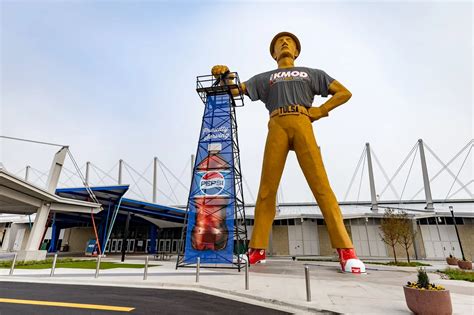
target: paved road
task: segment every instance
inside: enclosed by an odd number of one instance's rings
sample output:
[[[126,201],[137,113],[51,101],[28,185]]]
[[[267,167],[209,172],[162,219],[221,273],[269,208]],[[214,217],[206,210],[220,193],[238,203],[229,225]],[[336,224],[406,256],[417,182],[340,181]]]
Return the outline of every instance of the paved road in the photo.
[[[193,291],[156,289],[123,288],[119,287],[66,285],[7,282],[0,282],[0,315],[39,314],[164,314],[260,314],[288,314],[280,311],[226,299]],[[102,306],[122,307],[122,311],[104,310],[98,310]],[[61,306],[52,306],[38,305],[46,302],[44,301],[65,303]],[[74,302],[80,305],[69,305]],[[19,303],[34,303],[32,304],[17,304]],[[134,308],[128,312],[127,308]]]

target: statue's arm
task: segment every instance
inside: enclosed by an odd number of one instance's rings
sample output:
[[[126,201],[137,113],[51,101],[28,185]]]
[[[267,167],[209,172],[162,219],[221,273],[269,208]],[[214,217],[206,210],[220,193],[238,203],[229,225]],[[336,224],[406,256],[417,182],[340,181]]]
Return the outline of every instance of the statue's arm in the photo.
[[[337,107],[345,103],[351,98],[352,94],[352,93],[339,82],[335,79],[329,86],[329,92],[332,96],[329,100],[322,105],[320,107],[323,112],[327,113]]]
[[[225,72],[230,71],[228,67],[224,65],[217,65],[212,68],[211,72],[216,78],[220,75],[224,74]],[[240,94],[239,91],[240,88],[240,90],[243,94],[247,95],[247,93],[246,86],[244,82],[240,83],[238,90],[237,88],[231,90],[231,92],[233,96],[237,96]],[[226,77],[225,84],[229,85],[234,84],[234,78],[231,73],[227,78]]]

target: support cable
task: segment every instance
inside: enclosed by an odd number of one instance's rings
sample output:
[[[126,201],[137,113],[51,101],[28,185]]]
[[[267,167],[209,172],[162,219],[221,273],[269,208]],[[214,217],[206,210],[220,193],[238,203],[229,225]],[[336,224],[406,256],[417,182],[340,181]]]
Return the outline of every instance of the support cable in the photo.
[[[19,174],[23,172],[26,168],[27,167],[23,167],[23,168],[19,170],[15,173],[14,174],[15,176],[19,176]]]
[[[461,187],[456,191],[449,196],[448,199],[450,199],[466,187],[473,183],[474,181],[474,180],[472,180],[470,181],[463,186]]]
[[[152,187],[153,187],[152,181],[151,183],[146,177],[145,177],[137,171],[125,161],[123,161],[123,165],[124,165],[128,168],[132,170],[136,175],[138,175],[139,178],[144,181]]]
[[[72,153],[69,148],[66,148],[67,151],[66,151],[70,158],[86,190],[93,201],[97,204],[101,205],[101,204],[95,195],[86,181]],[[97,232],[93,211],[91,207],[91,218],[94,229],[94,231],[96,238],[96,245],[98,245],[99,255],[102,255],[102,251],[100,247],[100,243]]]
[[[125,169],[130,176],[132,180],[135,184],[135,185],[140,193],[141,193],[144,201],[147,201],[147,199],[143,192],[141,190],[138,184],[135,180],[133,176],[130,172],[128,166],[128,165],[124,160]]]
[[[148,179],[144,177],[126,163],[126,161],[123,161],[124,165],[129,166],[133,172],[135,172],[138,176],[142,177],[143,180],[153,187],[153,185]],[[170,201],[173,203],[175,202],[170,196],[161,190],[157,188],[157,191],[163,195]]]
[[[190,188],[189,187],[185,187],[187,186],[183,184],[180,179],[176,177],[170,169],[159,159],[158,158],[158,162],[163,165],[163,166],[171,175],[186,191]]]
[[[456,175],[450,170],[448,166],[462,154],[468,147],[473,145],[474,144],[474,140],[470,140],[467,145],[460,150],[447,164],[444,164],[443,162],[435,153],[425,142],[424,145],[431,154],[436,158],[439,163],[443,165],[442,169],[433,177],[430,180],[430,182],[436,178],[442,171],[446,169],[448,173],[457,181],[460,186],[465,187],[467,187],[458,179],[456,180]],[[471,198],[474,198],[474,196],[468,189],[464,189]],[[423,189],[422,187],[416,194],[414,197],[420,193]]]
[[[32,167],[29,169],[36,175],[38,181],[38,178],[46,187],[46,181],[42,178],[44,175],[45,174],[40,171]],[[36,181],[31,181],[35,184],[36,184]]]
[[[390,181],[390,180],[382,165],[376,155],[374,150],[372,149],[371,151],[376,163],[382,172],[384,176],[385,179],[389,185],[392,191],[397,199],[401,199],[395,188]],[[379,196],[380,198],[380,195]]]
[[[63,169],[71,174],[71,175],[64,174],[66,175],[64,176],[68,178],[64,179],[66,180],[61,182],[65,185],[63,186],[67,186],[68,182],[71,182],[73,186],[75,185],[74,181],[71,179],[75,176],[77,176],[77,173],[73,172],[69,170],[63,166]]]
[[[95,166],[92,165],[92,162],[91,165],[93,166],[89,168],[92,170],[99,180],[98,179],[97,185],[104,184],[105,187],[106,185],[106,183],[103,178],[105,177],[101,177],[101,176],[97,171],[95,167]],[[91,181],[92,183],[90,176],[88,180],[90,184]]]
[[[150,168],[153,163],[153,162],[152,160],[141,174],[142,178],[146,177],[145,176],[145,175]]]
[[[403,197],[404,192],[409,178],[410,176],[413,165],[418,151],[418,146],[413,155],[413,158],[407,175],[402,191],[402,192],[399,199],[399,204],[400,204]]]
[[[454,173],[452,173],[448,166],[458,158],[464,150],[468,148],[473,142],[473,140],[470,140],[467,145],[460,150],[447,164],[444,164],[434,152],[434,151],[430,149],[431,148],[425,144],[427,143],[424,143],[425,148],[437,159],[439,163],[443,165],[443,167],[432,177],[428,180],[431,182],[435,179],[446,169],[450,175],[454,178],[455,177]],[[424,187],[421,187],[416,193],[411,199],[411,201],[415,199],[417,195],[423,191]],[[471,197],[472,198],[474,198],[472,194],[468,189],[467,192]],[[465,187],[467,186],[461,183],[462,186]]]
[[[68,183],[70,180],[73,185],[74,185],[74,182],[72,180],[73,177],[78,175],[77,174],[76,172],[72,172],[72,171],[63,166],[63,168],[65,171],[70,173],[72,175],[69,175],[65,174],[66,178],[67,177],[64,183]]]
[[[183,178],[184,175],[187,170],[187,169],[189,165],[188,161],[187,163],[186,161],[185,166],[182,171],[179,177],[179,178]],[[176,182],[173,187],[174,190],[176,190],[176,189],[179,184],[179,182]]]
[[[359,200],[360,194],[362,181],[364,173],[365,165],[366,156],[365,154],[363,160],[362,164],[362,168],[360,180],[358,192],[357,199],[357,203]]]
[[[85,180],[85,178],[82,173],[74,157],[69,149],[67,149],[67,153],[69,156],[78,174],[83,185],[91,198],[95,203],[100,204],[100,203],[93,192],[88,184]]]
[[[401,164],[395,172],[394,174],[382,191],[379,195],[380,197],[383,194],[392,182],[399,173],[412,154],[415,149],[416,149],[418,145],[418,141],[412,148]]]
[[[59,144],[45,142],[32,140],[21,138],[6,136],[4,136],[0,135],[0,139],[1,138],[7,139],[20,141],[32,143],[41,144],[53,146],[62,147],[68,147],[67,145],[63,145]]]
[[[44,172],[42,172],[42,171],[31,166],[31,168],[29,169],[33,170],[39,174],[40,176],[45,177],[47,178],[48,176],[48,174]]]
[[[171,185],[165,172],[164,171],[162,166],[161,163],[158,163],[163,174],[168,185],[171,190],[171,192],[175,199],[177,204],[179,204],[179,201],[174,191],[172,186]]]
[[[364,145],[364,148],[359,160],[356,167],[355,172],[354,172],[352,177],[348,188],[346,192],[344,197],[344,201],[346,201],[348,195],[352,187],[354,181],[359,169],[361,163],[365,155],[366,151],[366,147]]]
[[[280,193],[281,201],[283,203],[285,203],[284,192],[282,182],[280,181],[279,189]]]
[[[113,178],[110,174],[115,168],[118,164],[118,162],[107,172],[106,172],[96,165],[91,162],[90,162],[89,166],[90,165],[96,170],[100,171],[103,175],[101,176],[99,176],[99,181],[102,182],[106,183],[104,179],[107,177],[111,179],[114,183],[116,180],[116,178]]]
[[[118,203],[116,206],[114,213],[112,214],[111,223],[107,232],[107,236],[105,242],[105,246],[106,246],[110,238],[115,222],[117,216],[121,205],[123,196],[121,197],[120,198]]]
[[[450,193],[460,173],[464,166],[466,161],[469,156],[472,149],[472,146],[471,146],[461,166],[448,192],[446,196],[444,201],[446,201],[447,200]]]
[[[246,182],[246,178],[242,175],[242,180],[243,178],[244,184],[245,184],[249,194],[250,194],[251,197],[254,203],[256,203],[256,200],[254,194],[253,194],[247,181]]]

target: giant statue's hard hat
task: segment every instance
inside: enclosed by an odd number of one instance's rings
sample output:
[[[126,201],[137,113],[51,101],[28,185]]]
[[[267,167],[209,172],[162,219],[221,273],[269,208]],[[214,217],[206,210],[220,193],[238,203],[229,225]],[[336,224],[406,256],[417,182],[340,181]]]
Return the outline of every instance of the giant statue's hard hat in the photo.
[[[273,37],[273,38],[270,45],[270,52],[273,58],[273,56],[275,43],[278,38],[284,36],[288,36],[292,38],[295,42],[299,53],[301,52],[301,45],[299,39],[293,34],[289,32],[281,32],[277,34]]]

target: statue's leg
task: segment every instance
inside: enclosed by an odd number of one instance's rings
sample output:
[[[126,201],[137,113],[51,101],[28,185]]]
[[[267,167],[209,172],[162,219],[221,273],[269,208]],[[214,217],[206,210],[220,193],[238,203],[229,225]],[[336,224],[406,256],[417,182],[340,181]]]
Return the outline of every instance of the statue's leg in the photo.
[[[254,226],[249,247],[257,249],[265,249],[268,247],[269,237],[276,210],[276,196],[278,187],[284,167],[289,149],[289,142],[287,134],[283,128],[278,123],[279,117],[273,117],[268,124],[268,133],[265,147],[261,177],[259,190],[255,209]]]
[[[293,144],[297,157],[299,163],[303,171],[304,175],[323,214],[328,230],[331,242],[332,248],[353,248],[353,244],[349,237],[346,229],[344,225],[342,215],[336,198],[330,186],[326,171],[325,170],[320,151],[317,145],[310,120],[302,114],[297,121]]]

